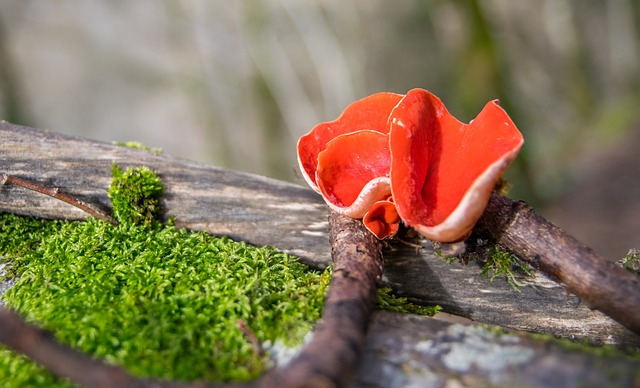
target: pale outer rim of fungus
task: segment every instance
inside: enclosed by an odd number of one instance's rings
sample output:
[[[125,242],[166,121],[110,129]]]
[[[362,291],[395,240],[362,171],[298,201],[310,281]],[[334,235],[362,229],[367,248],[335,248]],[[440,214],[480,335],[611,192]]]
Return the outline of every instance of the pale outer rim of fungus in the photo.
[[[342,215],[352,218],[358,219],[364,217],[374,203],[382,199],[388,198],[391,194],[390,179],[389,177],[379,177],[369,181],[362,189],[353,203],[347,207],[342,207],[334,204],[329,201],[325,201],[331,209]]]
[[[467,191],[458,205],[450,215],[440,224],[430,227],[417,224],[409,225],[420,234],[432,240],[443,242],[447,242],[458,241],[467,237],[486,208],[490,195],[494,188],[496,180],[503,174],[517,155],[524,141],[522,139],[519,144],[488,167],[473,183]],[[402,219],[404,220],[400,209],[397,208]]]
[[[299,167],[303,177],[309,186],[316,192],[321,194],[321,192],[315,181],[312,180],[307,173],[300,157],[300,153],[298,151],[297,153],[297,158]],[[298,150],[299,148],[300,138],[298,141]]]
[[[388,198],[391,194],[391,184],[389,175],[372,179],[366,183],[358,194],[356,198],[350,205],[342,206],[336,204],[328,199],[332,197],[319,183],[317,185],[321,194],[331,209],[342,215],[352,218],[360,219],[364,217],[374,203],[383,199]],[[331,140],[327,144],[327,148],[318,154],[318,159],[330,147],[333,142],[340,138],[346,137],[367,132],[372,133],[378,136],[385,136],[387,145],[389,144],[389,139],[388,135],[375,130],[367,129],[362,129],[340,135]],[[316,169],[316,182],[319,181],[318,177],[319,165]]]

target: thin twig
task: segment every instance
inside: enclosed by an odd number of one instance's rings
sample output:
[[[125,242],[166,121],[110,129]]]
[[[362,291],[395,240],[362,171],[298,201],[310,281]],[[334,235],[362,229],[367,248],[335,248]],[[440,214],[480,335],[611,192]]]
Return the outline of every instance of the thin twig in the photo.
[[[361,221],[342,216],[332,211],[329,220],[329,232],[332,249],[333,275],[327,294],[321,320],[314,332],[313,339],[307,344],[299,355],[283,368],[274,370],[258,380],[256,386],[261,387],[338,387],[346,385],[355,371],[364,342],[367,328],[377,294],[377,284],[382,275],[383,264],[380,244],[373,234],[367,231]]]
[[[0,185],[8,184],[12,184],[58,199],[82,210],[92,216],[99,219],[104,220],[117,226],[118,222],[105,212],[102,210],[88,203],[77,198],[59,191],[56,187],[52,188],[46,187],[34,182],[21,178],[2,173],[0,173]]]
[[[241,318],[237,322],[239,328],[242,333],[251,345],[253,351],[256,355],[260,356],[264,356],[264,350],[259,341],[256,335],[246,324]]]
[[[17,314],[0,306],[0,342],[13,350],[26,355],[31,359],[43,365],[52,373],[59,376],[72,378],[74,382],[84,385],[100,387],[113,386],[134,386],[136,379],[120,368],[97,361],[79,352],[58,343],[50,333],[27,323]]]
[[[637,334],[640,334],[640,276],[625,270],[600,255],[539,215],[524,201],[514,201],[495,193],[491,197],[488,207],[476,226],[476,231],[490,238],[564,286],[571,292],[583,300],[590,308],[599,310]]]

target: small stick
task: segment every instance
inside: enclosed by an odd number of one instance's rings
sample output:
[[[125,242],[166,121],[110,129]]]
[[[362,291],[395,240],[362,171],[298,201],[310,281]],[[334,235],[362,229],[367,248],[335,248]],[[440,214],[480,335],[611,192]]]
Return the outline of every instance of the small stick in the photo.
[[[56,375],[66,377],[71,377],[76,383],[89,386],[123,386],[134,386],[135,379],[121,368],[105,364],[95,360],[79,352],[58,343],[49,332],[28,324],[17,314],[0,306],[0,341],[11,349],[26,355],[31,359],[43,365],[50,371]]]
[[[640,276],[625,270],[600,255],[539,215],[525,202],[512,200],[493,192],[486,210],[476,226],[476,231],[490,238],[564,286],[587,304],[590,308],[599,310],[637,334],[640,334]]]
[[[380,242],[364,226],[360,220],[354,220],[331,211],[329,218],[329,233],[332,250],[333,274],[326,298],[321,321],[316,327],[312,339],[290,363],[282,368],[273,370],[256,381],[256,387],[338,387],[346,385],[355,371],[364,343],[367,328],[377,295],[377,284],[382,275],[383,265]]]
[[[38,192],[57,199],[67,203],[84,211],[94,217],[108,222],[114,225],[118,225],[118,222],[105,212],[102,210],[86,202],[67,194],[60,192],[58,188],[49,188],[28,180],[2,173],[0,173],[0,185],[8,184],[7,183],[26,188],[33,191]]]
[[[238,327],[242,333],[251,345],[253,350],[256,355],[260,356],[264,355],[264,350],[261,345],[257,337],[254,332],[250,329],[242,319],[237,320]]]

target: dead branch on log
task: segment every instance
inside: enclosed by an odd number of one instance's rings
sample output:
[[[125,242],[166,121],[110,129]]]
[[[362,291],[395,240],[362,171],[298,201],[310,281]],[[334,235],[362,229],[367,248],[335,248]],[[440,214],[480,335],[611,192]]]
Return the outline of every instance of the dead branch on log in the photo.
[[[338,387],[346,385],[354,373],[365,341],[366,331],[374,305],[378,283],[382,275],[383,265],[380,243],[364,227],[361,222],[331,212],[329,224],[334,268],[331,282],[328,289],[321,320],[314,330],[313,338],[289,364],[271,371],[257,380],[241,386],[252,387]],[[38,362],[55,374],[83,385],[95,387],[147,386],[162,387],[188,387],[193,385],[135,378],[121,368],[103,363],[59,343],[47,332],[28,324],[15,313],[0,307],[0,342]]]
[[[73,196],[63,193],[57,188],[50,188],[28,180],[2,173],[0,173],[0,185],[12,184],[52,197],[62,201],[80,209],[92,216],[99,219],[104,220],[114,225],[118,225],[118,222],[105,212],[102,210],[92,205]]]
[[[639,335],[640,333],[640,277],[601,257],[597,253],[539,215],[524,201],[514,201],[495,193],[491,197],[487,208],[475,229],[490,238],[566,287],[568,291],[580,297],[590,308],[599,310]]]
[[[60,344],[54,339],[50,333],[27,323],[16,313],[0,306],[0,342],[9,348],[23,354],[46,367],[52,373],[58,376],[69,377],[76,383],[88,386],[104,387],[111,386],[135,386],[136,379],[128,374],[121,368],[105,364],[95,360],[77,351]]]
[[[345,386],[354,372],[364,343],[366,331],[376,298],[377,284],[382,276],[383,264],[380,244],[372,234],[365,229],[361,221],[341,216],[332,211],[330,215],[330,237],[334,267],[332,279],[328,291],[320,323],[314,332],[313,339],[291,363],[282,369],[277,369],[261,378],[256,386],[263,387],[334,387]]]

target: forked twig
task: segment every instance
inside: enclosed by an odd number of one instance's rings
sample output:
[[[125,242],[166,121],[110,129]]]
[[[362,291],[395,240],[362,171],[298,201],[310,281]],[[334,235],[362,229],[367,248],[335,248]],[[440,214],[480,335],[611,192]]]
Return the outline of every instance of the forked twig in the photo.
[[[338,387],[346,385],[354,372],[364,343],[366,331],[377,293],[377,284],[382,275],[383,265],[379,242],[364,227],[361,221],[341,216],[331,211],[329,225],[334,267],[331,282],[329,286],[321,320],[316,327],[312,339],[290,363],[267,373],[257,380],[243,384],[221,385],[244,387]],[[57,342],[48,332],[26,323],[19,315],[0,307],[0,342],[38,362],[56,375],[68,378],[77,383],[93,387],[212,387],[217,385],[178,383],[133,377],[122,368],[103,363]]]
[[[99,219],[104,220],[116,225],[119,223],[108,214],[102,210],[88,203],[77,198],[62,192],[56,187],[52,188],[46,187],[37,183],[21,178],[6,174],[0,172],[0,185],[8,184],[12,184],[55,198],[80,209],[92,216]]]
[[[114,387],[119,386],[123,387],[139,385],[136,380],[121,368],[109,365],[92,359],[82,353],[58,343],[50,333],[27,323],[16,313],[0,306],[0,342],[9,348],[23,354],[47,368],[50,372],[58,376],[71,378],[76,383],[88,386],[105,387],[110,386]]]

